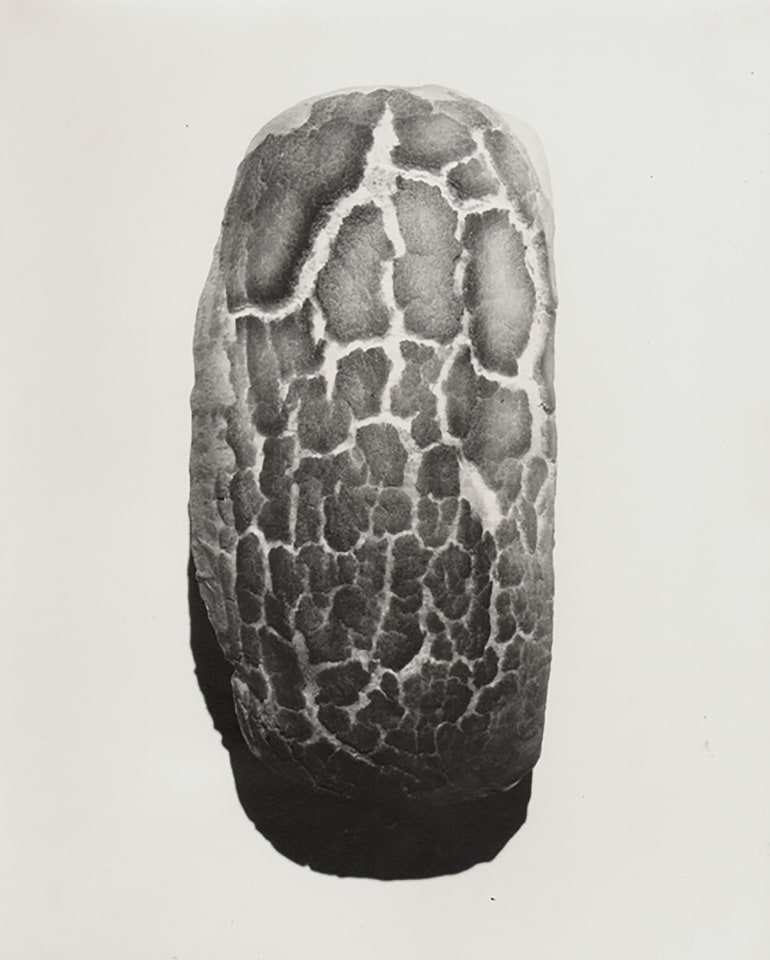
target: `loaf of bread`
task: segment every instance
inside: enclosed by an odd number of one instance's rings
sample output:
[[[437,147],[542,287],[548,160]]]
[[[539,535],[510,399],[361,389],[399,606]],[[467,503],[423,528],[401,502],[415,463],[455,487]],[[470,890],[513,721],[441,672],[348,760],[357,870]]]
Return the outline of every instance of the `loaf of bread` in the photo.
[[[312,787],[350,796],[373,790],[446,803],[508,790],[532,769],[540,753],[552,641],[555,456],[553,369],[555,297],[547,175],[534,137],[476,101],[440,87],[352,89],[308,101],[274,119],[256,136],[239,168],[196,319],[190,514],[195,571],[211,624],[233,670],[232,693],[242,732],[251,750],[276,772]]]

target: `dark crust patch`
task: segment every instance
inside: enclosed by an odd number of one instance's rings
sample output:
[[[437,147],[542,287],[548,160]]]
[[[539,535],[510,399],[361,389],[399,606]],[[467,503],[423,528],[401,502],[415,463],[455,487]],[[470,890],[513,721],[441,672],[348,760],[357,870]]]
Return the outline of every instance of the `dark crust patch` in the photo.
[[[453,292],[454,269],[463,248],[454,236],[458,216],[443,198],[439,188],[419,181],[399,178],[394,199],[399,226],[408,252],[394,262],[394,292],[397,303],[403,309],[405,326],[411,333],[443,343],[448,342],[459,332],[463,303]]]
[[[232,501],[234,522],[237,533],[243,533],[250,525],[258,513],[264,501],[258,490],[252,472],[239,470],[233,476],[230,486],[230,496]]]
[[[335,384],[335,394],[349,405],[354,417],[361,419],[373,416],[380,412],[382,395],[392,365],[381,346],[367,350],[357,349],[339,359]]]
[[[459,466],[456,448],[452,446],[437,444],[426,451],[423,455],[417,477],[417,490],[424,495],[430,494],[439,499],[456,496],[460,493],[459,476]]]
[[[302,692],[303,678],[297,659],[296,653],[290,644],[286,643],[270,630],[262,628],[259,632],[261,655],[278,703],[289,709],[302,710],[305,705],[305,698]]]
[[[506,471],[505,466],[509,469],[514,465],[505,462],[519,459],[529,450],[532,434],[532,417],[526,392],[522,390],[512,391],[501,386],[493,395],[479,399],[474,408],[467,435],[463,443],[463,454],[478,466],[487,482],[495,489],[501,489]]]
[[[491,122],[474,101],[464,98],[459,100],[453,99],[444,99],[436,102],[435,108],[445,114],[473,129],[486,129],[491,126]]]
[[[317,283],[317,295],[325,317],[328,335],[341,342],[381,336],[389,329],[389,314],[381,292],[383,261],[393,257],[393,247],[384,230],[381,210],[374,203],[355,207],[342,222],[327,263],[320,272]]]
[[[306,302],[300,310],[281,319],[269,323],[257,316],[239,316],[235,322],[236,337],[228,352],[234,391],[246,391],[240,402],[227,411],[228,422],[227,437],[240,467],[249,467],[255,460],[254,440],[248,419],[264,437],[278,436],[285,429],[288,418],[288,400],[282,399],[281,385],[289,384],[289,397],[299,378],[317,371],[323,359],[324,342],[314,342],[310,304]]]
[[[406,363],[400,380],[391,390],[391,412],[400,417],[414,416],[411,429],[412,436],[419,447],[425,447],[441,439],[441,431],[437,418],[437,403],[433,385],[440,373],[441,363],[432,347],[410,341],[405,341],[400,344],[400,351]]]
[[[238,345],[246,353],[246,365],[250,384],[247,396],[247,402],[252,414],[253,423],[257,430],[266,437],[280,434],[286,426],[287,412],[282,401],[279,387],[280,381],[280,363],[270,340],[267,324],[257,317],[241,317],[236,320],[236,334]]]
[[[419,115],[430,115],[433,109],[432,102],[406,89],[395,89],[388,94],[387,103],[395,119]]]
[[[470,426],[472,413],[479,396],[477,378],[472,365],[470,348],[466,346],[459,351],[452,364],[444,388],[447,398],[447,419],[449,431],[454,437],[462,438],[466,436]]]
[[[535,221],[535,197],[539,187],[539,182],[522,148],[512,136],[498,129],[486,130],[484,137],[485,143],[493,162],[506,186],[509,197],[529,226]]]
[[[525,249],[521,237],[502,210],[491,210],[480,214],[472,214],[467,218],[463,240],[470,254],[465,276],[465,294],[467,306],[471,313],[470,334],[474,349],[482,364],[489,370],[513,376],[518,372],[518,360],[529,338],[535,304],[535,289],[525,263]]]
[[[264,559],[258,538],[253,534],[248,534],[239,540],[236,556],[236,567],[237,571],[236,586],[236,597],[241,617],[245,623],[258,622],[262,612],[262,599],[265,583],[265,568]]]
[[[402,486],[404,477],[404,468],[408,455],[399,438],[398,429],[391,424],[376,423],[363,426],[357,431],[356,440],[358,447],[362,450],[367,461],[373,482],[386,486]]]
[[[312,306],[307,300],[301,310],[270,323],[270,340],[277,359],[280,376],[283,382],[292,382],[294,377],[312,373],[318,370],[323,360],[324,341],[315,342],[312,325]]]
[[[423,169],[437,171],[448,163],[469,155],[475,148],[475,143],[467,127],[443,113],[420,114],[394,118],[394,128],[400,143],[391,151],[392,161],[400,167]]]
[[[373,529],[376,536],[385,532],[395,534],[411,528],[411,500],[405,492],[397,488],[388,488],[383,489],[373,515]]]
[[[454,194],[461,200],[478,199],[496,192],[499,184],[494,175],[482,159],[475,157],[468,161],[455,166],[447,173],[447,180]]]
[[[344,400],[334,397],[329,401],[326,395],[326,382],[321,376],[308,381],[300,382],[303,387],[298,415],[297,430],[300,442],[305,449],[321,453],[328,453],[344,441],[348,435],[351,418],[350,408]]]
[[[358,698],[359,692],[368,682],[369,676],[360,663],[352,661],[342,665],[327,668],[321,671],[317,676],[319,688],[318,700],[319,704],[329,703],[339,707],[354,704]]]
[[[381,90],[369,94],[353,93],[325,99],[314,104],[306,124],[284,135],[269,135],[242,161],[225,215],[220,261],[225,274],[228,307],[235,310],[248,304],[273,305],[289,296],[315,239],[328,218],[330,209],[343,195],[356,189],[362,178],[375,127],[382,114],[387,94]]]
[[[365,494],[360,490],[341,486],[338,491],[325,499],[324,504],[325,524],[324,533],[327,542],[334,551],[345,552],[356,547],[362,534],[369,527],[369,506]]]

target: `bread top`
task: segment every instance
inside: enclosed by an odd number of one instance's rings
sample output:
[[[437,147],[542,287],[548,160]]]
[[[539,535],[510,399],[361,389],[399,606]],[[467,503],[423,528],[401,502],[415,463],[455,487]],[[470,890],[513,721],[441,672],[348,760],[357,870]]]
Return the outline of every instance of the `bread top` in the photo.
[[[192,546],[200,588],[219,641],[235,668],[233,690],[244,735],[255,754],[328,789],[349,790],[356,778],[437,797],[473,796],[510,786],[532,767],[540,750],[551,638],[555,441],[552,355],[555,312],[550,205],[541,176],[509,124],[491,109],[442,87],[354,89],[315,98],[279,116],[258,133],[239,167],[196,325],[191,504]]]

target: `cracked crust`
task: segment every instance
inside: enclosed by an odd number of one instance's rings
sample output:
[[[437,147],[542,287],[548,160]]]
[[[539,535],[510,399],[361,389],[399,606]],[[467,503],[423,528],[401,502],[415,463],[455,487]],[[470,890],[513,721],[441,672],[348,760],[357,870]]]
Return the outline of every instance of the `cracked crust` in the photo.
[[[233,694],[241,728],[253,752],[284,775],[345,795],[374,788],[412,794],[439,802],[481,796],[513,786],[537,761],[542,735],[552,633],[555,443],[552,354],[556,299],[553,283],[550,201],[520,139],[490,108],[441,88],[375,89],[330,94],[287,111],[256,136],[240,166],[196,320],[190,515],[194,564],[212,626],[233,668]]]

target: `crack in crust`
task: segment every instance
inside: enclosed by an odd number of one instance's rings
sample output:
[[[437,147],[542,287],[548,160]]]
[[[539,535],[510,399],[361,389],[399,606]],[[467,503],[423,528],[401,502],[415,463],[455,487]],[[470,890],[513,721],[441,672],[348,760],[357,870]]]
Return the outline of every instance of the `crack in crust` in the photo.
[[[555,448],[552,350],[555,309],[546,201],[527,155],[493,112],[466,98],[381,89],[319,98],[296,128],[264,136],[241,164],[198,315],[193,420],[191,517],[193,554],[207,609],[221,646],[234,666],[233,692],[242,729],[252,750],[287,776],[345,794],[374,785],[445,801],[509,788],[532,768],[540,752],[552,634]]]

